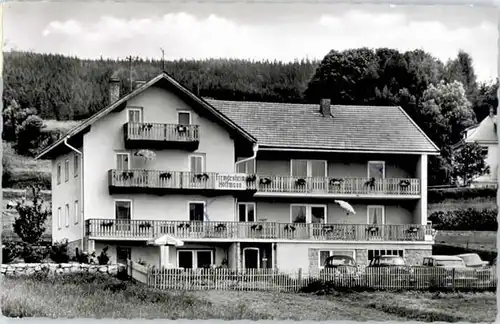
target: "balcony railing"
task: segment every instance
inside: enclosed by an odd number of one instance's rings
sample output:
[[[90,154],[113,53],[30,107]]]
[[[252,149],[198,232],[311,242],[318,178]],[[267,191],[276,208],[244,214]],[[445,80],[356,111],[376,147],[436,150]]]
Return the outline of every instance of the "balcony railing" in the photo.
[[[258,192],[275,193],[319,194],[346,195],[420,195],[420,183],[419,179],[407,178],[389,178],[378,180],[367,178],[345,178],[319,177],[310,177],[304,178],[280,176],[259,176]]]
[[[131,148],[139,148],[143,145],[147,145],[141,148],[144,148],[153,147],[174,145],[179,148],[186,147],[196,149],[199,142],[199,125],[193,125],[166,124],[158,123],[135,123],[129,122],[124,125],[125,145]]]
[[[209,172],[205,173],[197,173],[178,171],[137,170],[110,170],[108,174],[109,178],[109,186],[115,188],[138,188],[161,189],[200,189],[233,191],[242,190],[256,190],[255,181],[247,181],[247,175],[243,174],[225,174]]]
[[[423,225],[406,224],[396,225],[339,224],[320,224],[259,222],[201,222],[179,221],[93,219],[86,220],[86,235],[95,238],[134,239],[153,239],[165,234],[171,235],[179,239],[269,239],[292,240],[337,241],[424,241],[427,235],[431,235],[430,227]]]

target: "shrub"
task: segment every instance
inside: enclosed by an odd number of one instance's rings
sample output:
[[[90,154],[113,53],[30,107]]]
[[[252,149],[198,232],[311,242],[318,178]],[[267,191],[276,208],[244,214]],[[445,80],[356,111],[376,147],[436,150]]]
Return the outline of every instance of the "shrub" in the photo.
[[[99,256],[97,256],[98,261],[99,265],[106,265],[108,264],[110,259],[108,255],[107,254],[108,246],[104,247]]]
[[[21,251],[19,244],[15,242],[11,241],[6,241],[2,240],[2,263],[5,264],[11,263],[13,261],[20,255]]]
[[[428,203],[438,203],[443,201],[447,199],[467,199],[483,197],[484,198],[496,198],[497,193],[497,189],[493,188],[449,188],[445,189],[433,189],[428,191]]]
[[[43,190],[51,190],[51,175],[49,172],[31,171],[20,171],[22,172],[15,171],[17,172],[3,173],[2,180],[3,187],[8,188],[21,189],[25,189],[26,187],[35,186],[35,185],[39,187]]]
[[[69,262],[70,258],[68,252],[68,241],[67,239],[60,242],[55,242],[51,247],[50,252],[50,256],[51,260],[57,263],[65,263]]]
[[[34,246],[30,244],[24,243],[22,243],[21,257],[22,257],[25,263],[39,263],[44,260],[47,256],[48,252],[46,248],[42,246]]]
[[[96,258],[95,257],[95,252],[89,255],[87,252],[81,252],[77,249],[76,248],[76,253],[74,257],[73,256],[73,261],[75,261],[82,264],[90,264],[92,259]]]
[[[443,212],[444,211],[436,211],[429,216],[428,220],[432,222],[436,230],[459,230],[482,231],[496,231],[498,228],[497,215],[497,211],[493,209],[487,209],[479,210],[470,208],[465,210],[459,210]]]

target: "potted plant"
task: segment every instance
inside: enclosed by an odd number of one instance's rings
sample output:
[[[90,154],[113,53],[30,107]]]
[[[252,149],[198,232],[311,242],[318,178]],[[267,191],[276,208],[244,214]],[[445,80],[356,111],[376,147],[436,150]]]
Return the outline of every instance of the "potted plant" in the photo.
[[[404,179],[399,182],[399,186],[403,189],[405,189],[409,187],[411,183],[410,182],[409,180]]]
[[[188,223],[182,223],[178,225],[178,228],[181,229],[187,228],[186,229],[190,228],[190,224]]]
[[[209,175],[206,173],[198,173],[200,174],[196,174],[195,177],[198,181],[207,181],[209,179]]]
[[[329,181],[330,186],[339,186],[345,181],[344,179],[336,178],[331,178]]]
[[[144,123],[146,124],[141,124],[141,130],[143,131],[147,129],[147,130],[151,130],[153,126],[153,124],[149,123]]]
[[[368,232],[372,234],[380,232],[379,231],[379,227],[375,225],[370,225],[372,226],[367,227],[367,229],[366,229]]]
[[[246,179],[247,184],[248,183],[255,182],[256,180],[256,175],[254,174],[250,175],[248,175]]]
[[[187,131],[187,127],[184,125],[179,125],[177,126],[177,130],[179,133],[183,133]]]
[[[159,178],[163,180],[167,179],[165,180],[167,180],[171,179],[172,174],[169,172],[162,172],[159,174]]]
[[[114,222],[112,221],[105,221],[101,222],[100,226],[104,228],[109,228],[113,226]]]
[[[227,229],[227,226],[225,224],[221,223],[218,224],[214,226],[215,231],[219,232],[222,231],[223,231]]]
[[[130,179],[134,177],[134,172],[132,171],[124,170],[126,171],[122,171],[121,176],[124,180],[126,180]]]
[[[306,179],[302,178],[300,178],[296,180],[295,183],[296,186],[305,186],[306,184]]]
[[[288,224],[286,226],[285,224],[284,230],[288,232],[294,232],[296,229],[296,227],[292,225]]]
[[[255,224],[251,226],[252,231],[253,230],[260,231],[263,229],[263,226],[260,224]]]
[[[364,183],[365,188],[366,187],[369,187],[370,189],[374,189],[375,185],[376,179],[372,177],[372,178]]]
[[[260,184],[264,185],[268,185],[272,183],[272,180],[269,178],[265,177],[260,179]]]
[[[139,224],[139,228],[142,229],[148,229],[152,226],[151,223],[147,222],[143,222]]]

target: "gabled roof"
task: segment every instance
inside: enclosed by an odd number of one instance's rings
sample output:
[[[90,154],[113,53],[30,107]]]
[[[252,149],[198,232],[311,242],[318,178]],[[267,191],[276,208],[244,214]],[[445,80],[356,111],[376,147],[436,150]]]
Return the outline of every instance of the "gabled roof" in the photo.
[[[309,104],[297,104],[258,102],[241,102],[204,99],[222,113],[226,115],[248,131],[258,140],[259,147],[306,150],[322,150],[356,152],[404,153],[408,154],[415,153],[439,154],[439,149],[400,107],[392,106],[331,106],[333,117],[324,117],[319,110],[319,105]]]
[[[48,153],[57,147],[64,145],[64,141],[66,138],[70,138],[81,133],[90,126],[114,110],[118,108],[123,104],[152,86],[163,80],[167,82],[180,91],[209,112],[227,127],[237,132],[251,142],[255,143],[256,139],[250,134],[226,116],[215,109],[202,99],[194,94],[165,72],[163,72],[130,93],[124,96],[112,103],[72,129],[57,141],[43,150],[35,159],[43,158]]]
[[[453,146],[453,149],[458,149],[466,143],[491,144],[498,144],[497,125],[497,115],[488,116],[482,120],[479,124],[470,127],[465,131],[470,130],[469,135]]]

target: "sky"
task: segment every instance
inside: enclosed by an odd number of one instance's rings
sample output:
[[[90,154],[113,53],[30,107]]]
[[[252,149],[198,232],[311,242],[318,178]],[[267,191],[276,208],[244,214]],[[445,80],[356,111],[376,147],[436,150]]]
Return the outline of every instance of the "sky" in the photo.
[[[161,3],[73,2],[9,2],[4,5],[4,48],[45,53],[57,53],[85,58],[124,58],[128,55],[161,59],[163,47],[166,59],[238,58],[259,60],[264,59],[288,61],[304,58],[321,59],[332,49],[339,50],[362,47],[388,47],[402,50],[423,49],[445,62],[455,57],[461,48],[473,57],[475,71],[479,80],[486,81],[497,78],[497,66],[498,10],[485,7],[357,5],[336,4],[262,3]]]

